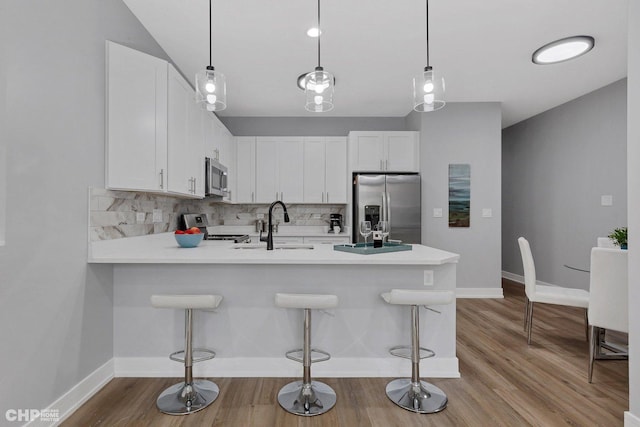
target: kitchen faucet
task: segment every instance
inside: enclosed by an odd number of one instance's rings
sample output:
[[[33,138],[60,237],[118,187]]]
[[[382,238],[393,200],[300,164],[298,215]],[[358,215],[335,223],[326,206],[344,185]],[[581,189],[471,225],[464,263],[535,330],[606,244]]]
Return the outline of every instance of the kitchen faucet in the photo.
[[[272,213],[273,209],[277,204],[281,205],[284,211],[284,222],[290,222],[289,216],[285,205],[282,201],[276,200],[270,205],[268,213],[268,233],[267,237],[262,237],[262,231],[260,231],[260,235],[259,240],[267,242],[267,250],[274,250],[273,243],[273,236]]]

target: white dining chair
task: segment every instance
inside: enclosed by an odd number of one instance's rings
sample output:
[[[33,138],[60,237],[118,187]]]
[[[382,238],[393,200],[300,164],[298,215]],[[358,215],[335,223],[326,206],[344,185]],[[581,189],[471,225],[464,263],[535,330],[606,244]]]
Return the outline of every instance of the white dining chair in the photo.
[[[614,242],[611,238],[607,237],[598,237],[597,240],[597,247],[612,248],[616,248],[616,246]]]
[[[555,286],[539,285],[536,282],[536,277],[535,266],[529,243],[523,236],[518,239],[524,270],[525,292],[526,296],[525,301],[524,329],[527,334],[527,344],[531,343],[533,316],[534,303],[542,303],[584,308],[585,310],[585,335],[588,341],[588,327],[587,310],[589,302],[589,292],[585,290]]]
[[[589,322],[590,326],[588,381],[592,382],[594,359],[619,359],[626,356],[625,354],[604,355],[600,353],[601,349],[601,329],[604,329],[628,333],[628,257],[627,250],[592,247],[591,256],[590,279],[590,295],[588,309]]]

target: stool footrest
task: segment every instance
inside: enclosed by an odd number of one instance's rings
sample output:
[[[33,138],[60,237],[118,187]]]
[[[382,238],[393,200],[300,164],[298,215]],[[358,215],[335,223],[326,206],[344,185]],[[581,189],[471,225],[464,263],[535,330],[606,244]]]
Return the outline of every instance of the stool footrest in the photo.
[[[396,346],[389,349],[389,353],[394,356],[408,359],[412,359],[412,351],[411,346],[402,345],[404,346]],[[429,349],[424,348],[420,346],[420,359],[429,358],[435,356],[435,352]]]
[[[330,354],[324,351],[312,348],[311,351],[311,362],[314,363],[326,361],[330,359]],[[285,354],[288,359],[296,361],[300,363],[304,363],[303,354],[303,349],[297,349],[286,352]],[[314,352],[318,356],[314,356]]]
[[[214,351],[208,349],[200,348],[194,348],[192,351],[192,362],[195,363],[200,362],[214,358],[216,354]],[[184,349],[170,354],[169,359],[182,363],[186,362],[185,361],[185,353]]]

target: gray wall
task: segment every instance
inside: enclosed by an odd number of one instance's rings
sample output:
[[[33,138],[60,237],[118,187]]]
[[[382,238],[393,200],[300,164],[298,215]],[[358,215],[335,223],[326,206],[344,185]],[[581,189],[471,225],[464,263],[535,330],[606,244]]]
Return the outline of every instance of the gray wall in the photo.
[[[0,410],[0,425],[7,409],[40,409],[48,406],[89,374],[113,357],[113,286],[111,266],[87,265],[88,186],[104,187],[104,169],[105,39],[116,41],[161,57],[166,55],[121,1],[85,0],[67,0],[60,2],[23,0],[2,2],[3,29],[11,38],[2,37],[7,46],[0,60],[6,69],[7,137],[7,223],[6,246],[0,247]]]
[[[536,265],[537,280],[553,284],[588,289],[589,274],[562,267],[564,264],[588,270],[590,261],[590,248],[596,245],[596,237],[609,235],[613,228],[627,225],[626,146],[626,79],[612,84],[503,130],[503,250],[502,267],[504,271],[523,275],[522,264],[516,238],[523,236],[530,241]],[[610,207],[600,206],[601,195],[612,195],[614,204]]]
[[[500,257],[501,249],[501,180],[501,108],[499,103],[448,103],[444,109],[431,113],[411,113],[406,119],[407,130],[421,130],[421,170],[423,185],[423,233],[422,240],[424,244],[461,254],[457,275],[457,288],[477,288],[498,290],[493,295],[500,294],[501,284]],[[469,228],[449,228],[448,223],[448,165],[453,163],[467,163],[471,165],[471,222]],[[492,218],[482,218],[481,213],[483,208],[491,208]],[[433,218],[433,208],[442,208],[443,214],[441,218]]]
[[[640,1],[629,1],[629,8],[628,69],[628,140],[627,162],[628,166],[628,196],[629,240],[630,248],[640,248],[640,184],[640,120],[640,56]],[[629,359],[629,412],[635,417],[635,423],[630,419],[624,424],[629,426],[638,425],[640,421],[640,311],[636,308],[640,299],[640,251],[636,250],[629,250],[629,347],[631,351]]]
[[[234,136],[347,136],[350,131],[405,131],[405,117],[220,117],[220,119],[227,127]]]

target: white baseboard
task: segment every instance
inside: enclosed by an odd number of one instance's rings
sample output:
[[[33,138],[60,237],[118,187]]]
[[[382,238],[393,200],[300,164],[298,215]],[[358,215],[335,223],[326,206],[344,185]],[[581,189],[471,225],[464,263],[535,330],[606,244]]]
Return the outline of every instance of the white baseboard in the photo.
[[[628,411],[625,411],[624,416],[624,427],[640,427],[640,417],[637,416]]]
[[[498,288],[456,288],[456,298],[495,298],[500,299],[504,297],[502,287]]]
[[[107,384],[110,380],[114,378],[114,358],[110,360],[91,373],[45,409],[50,413],[55,411],[59,414],[59,418],[55,421],[50,423],[45,423],[50,426],[57,426],[72,414],[83,404]],[[25,426],[34,425],[36,423],[41,424],[41,420],[37,418],[25,424]]]
[[[512,273],[504,271],[502,271],[502,277],[520,284],[524,285],[524,276],[519,275]],[[541,281],[540,280],[536,280],[537,285],[558,287],[558,285]]]
[[[301,364],[282,357],[274,358],[223,358],[217,357],[211,360],[194,365],[194,377],[296,377],[301,375]],[[332,358],[328,361],[313,365],[313,377],[400,377],[409,375],[411,367],[409,360],[393,357],[383,358]],[[147,358],[129,357],[115,358],[115,377],[182,377],[184,373],[184,366],[165,357],[151,357]],[[458,358],[435,358],[421,360],[421,376],[435,378],[460,378]]]

